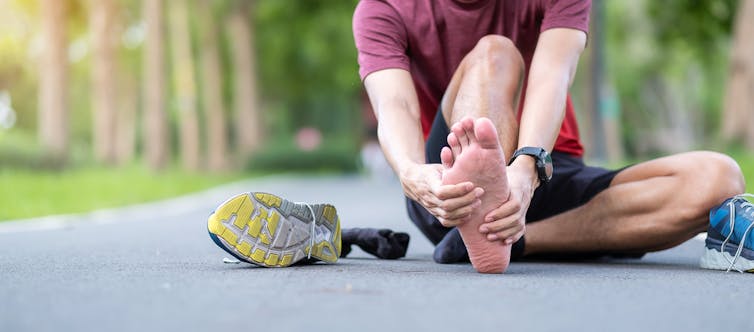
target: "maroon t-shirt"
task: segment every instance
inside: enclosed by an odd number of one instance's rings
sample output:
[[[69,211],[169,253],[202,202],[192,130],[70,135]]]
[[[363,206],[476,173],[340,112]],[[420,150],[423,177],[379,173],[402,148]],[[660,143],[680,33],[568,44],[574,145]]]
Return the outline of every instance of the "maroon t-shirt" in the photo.
[[[463,58],[483,36],[491,34],[502,35],[512,40],[521,53],[528,71],[540,33],[551,28],[563,27],[577,29],[588,33],[589,15],[591,0],[480,0],[474,3],[466,4],[452,0],[361,0],[356,8],[353,19],[353,28],[356,46],[358,50],[359,73],[362,80],[371,73],[382,69],[397,68],[410,71],[417,92],[421,110],[421,124],[426,139],[442,97],[454,72]],[[566,114],[554,150],[580,156],[583,152],[572,103],[569,96],[566,102]],[[524,104],[522,95],[520,109]]]

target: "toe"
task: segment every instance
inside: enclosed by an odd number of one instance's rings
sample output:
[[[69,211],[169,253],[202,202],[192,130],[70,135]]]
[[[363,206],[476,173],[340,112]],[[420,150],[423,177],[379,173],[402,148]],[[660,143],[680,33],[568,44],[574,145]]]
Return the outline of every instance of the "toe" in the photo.
[[[470,142],[472,142],[476,140],[474,132],[475,121],[470,117],[464,117],[460,122],[461,126],[463,129],[465,134],[469,141]]]
[[[462,151],[462,149],[459,141],[457,137],[454,133],[450,133],[447,138],[448,144],[451,150],[452,154],[454,158],[457,158],[458,156]]]
[[[459,144],[458,144],[460,148],[458,153],[459,155],[464,146],[468,146],[470,142],[469,141],[469,137],[466,132],[461,122],[457,122],[459,123],[454,124],[451,129],[451,133],[456,137]]]
[[[451,168],[453,165],[454,159],[453,152],[451,152],[451,149],[447,147],[443,147],[440,154],[442,165],[447,169]]]
[[[497,148],[499,145],[498,136],[495,128],[493,124],[490,119],[486,118],[480,118],[475,121],[474,126],[474,134],[475,140],[479,142],[480,146],[484,148]]]

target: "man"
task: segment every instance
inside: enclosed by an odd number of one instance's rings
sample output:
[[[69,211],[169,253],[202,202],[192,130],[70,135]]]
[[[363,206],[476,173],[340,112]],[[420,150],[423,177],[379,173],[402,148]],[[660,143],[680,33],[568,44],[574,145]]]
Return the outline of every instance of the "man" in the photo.
[[[441,264],[466,260],[466,249],[473,265],[479,272],[504,272],[510,259],[536,255],[580,256],[609,255],[635,256],[676,246],[708,228],[708,211],[727,198],[744,192],[744,179],[735,160],[715,152],[690,152],[653,160],[615,171],[585,166],[572,104],[567,94],[587,39],[590,0],[362,0],[354,11],[353,26],[361,76],[378,120],[378,135],[383,151],[403,185],[410,218],[436,247],[434,259]]]

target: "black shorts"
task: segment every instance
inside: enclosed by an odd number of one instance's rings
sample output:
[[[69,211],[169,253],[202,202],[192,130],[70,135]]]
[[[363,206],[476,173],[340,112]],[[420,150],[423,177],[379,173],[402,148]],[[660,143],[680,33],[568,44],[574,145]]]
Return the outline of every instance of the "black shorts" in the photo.
[[[583,205],[600,192],[606,189],[619,170],[609,170],[597,167],[586,166],[583,162],[582,158],[559,152],[552,152],[553,168],[552,180],[536,189],[526,216],[526,223],[532,223]],[[429,240],[436,245],[451,230],[443,225],[420,204],[407,198],[407,206],[409,217]],[[440,150],[447,145],[447,137],[450,131],[443,117],[442,112],[438,111],[427,140],[425,150],[427,163],[440,163]]]

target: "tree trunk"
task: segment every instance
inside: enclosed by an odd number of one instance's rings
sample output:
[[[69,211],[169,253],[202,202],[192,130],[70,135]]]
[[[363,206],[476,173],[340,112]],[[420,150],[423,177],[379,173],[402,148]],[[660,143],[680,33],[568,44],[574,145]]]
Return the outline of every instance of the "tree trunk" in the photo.
[[[117,117],[116,132],[116,163],[120,165],[125,165],[133,161],[136,148],[136,114],[137,106],[136,101],[138,100],[136,79],[129,73],[123,73],[121,81],[120,93],[118,95],[119,104]]]
[[[734,29],[733,42],[731,52],[730,70],[724,102],[723,123],[722,137],[728,141],[745,139],[748,147],[754,149],[754,116],[751,111],[754,104],[754,40],[750,39],[754,32],[754,0],[741,0]]]
[[[117,9],[114,0],[95,0],[90,2],[91,8],[90,16],[93,44],[92,75],[92,96],[93,132],[93,141],[95,160],[112,165],[116,162],[116,124],[117,106],[116,49],[120,34],[117,28],[116,19]]]
[[[239,155],[244,163],[253,151],[259,147],[263,136],[263,128],[258,106],[257,93],[255,54],[253,25],[251,19],[251,11],[254,1],[241,0],[236,2],[237,5],[231,13],[228,22],[228,30],[231,37],[231,55],[234,71],[234,103],[236,122],[235,129]]]
[[[228,146],[227,137],[227,130],[225,114],[225,108],[223,103],[221,90],[222,84],[220,63],[217,40],[219,36],[217,26],[213,17],[213,10],[210,0],[201,0],[197,12],[200,18],[201,39],[201,45],[202,91],[204,113],[206,117],[207,148],[208,166],[211,171],[220,171],[228,168],[227,151]]]
[[[42,0],[40,5],[41,13],[41,28],[43,51],[41,52],[40,71],[39,103],[38,134],[41,145],[57,158],[63,159],[67,158],[69,146],[69,112],[67,102],[68,59],[66,30],[67,2],[56,0]]]
[[[179,138],[181,158],[184,168],[191,171],[196,171],[200,169],[200,135],[197,110],[196,109],[196,82],[194,74],[194,68],[188,10],[186,0],[172,0],[170,4],[170,26],[174,89],[180,129]]]
[[[146,24],[146,42],[144,48],[143,85],[144,105],[144,138],[143,143],[147,161],[150,167],[155,170],[162,169],[167,165],[170,156],[167,114],[165,107],[165,87],[164,30],[163,0],[144,0],[143,7],[143,14]]]

